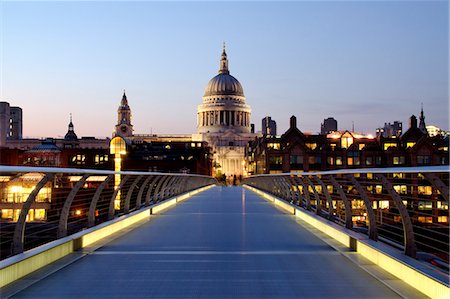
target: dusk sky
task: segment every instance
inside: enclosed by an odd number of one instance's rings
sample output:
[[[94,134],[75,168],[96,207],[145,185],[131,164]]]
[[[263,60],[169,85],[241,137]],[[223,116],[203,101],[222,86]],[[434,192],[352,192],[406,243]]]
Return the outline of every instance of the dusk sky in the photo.
[[[133,115],[134,133],[196,133],[196,112],[208,81],[217,74],[223,41],[226,42],[230,71],[242,84],[247,101],[252,109],[251,120],[260,131],[262,118],[268,115],[277,121],[279,135],[287,129],[290,115],[296,115],[299,128],[305,132],[319,132],[324,118],[333,117],[338,120],[338,130],[351,129],[353,120],[356,132],[374,134],[376,128],[397,120],[408,126],[408,118],[413,114],[418,115],[423,101],[427,125],[432,124],[447,130],[449,126],[449,57],[448,1],[421,1],[245,2],[64,2],[7,2],[1,1],[1,87],[0,100],[22,108],[24,117],[24,136],[47,137],[62,137],[66,132],[70,112],[78,136],[110,137],[117,119],[117,109],[125,88]]]

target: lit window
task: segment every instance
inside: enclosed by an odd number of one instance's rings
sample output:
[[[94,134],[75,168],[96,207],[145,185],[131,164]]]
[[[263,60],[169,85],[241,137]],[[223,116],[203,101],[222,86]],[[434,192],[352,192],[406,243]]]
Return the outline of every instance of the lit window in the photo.
[[[448,210],[448,203],[439,201],[437,201],[437,208],[443,210]]]
[[[280,143],[268,143],[267,146],[268,149],[272,149],[279,150],[280,148]]]
[[[419,215],[418,220],[419,222],[424,223],[433,223],[433,219],[432,217],[420,216]]]
[[[327,185],[327,189],[330,194],[334,193],[333,192],[333,186],[331,185]]]
[[[109,155],[95,155],[94,159],[95,165],[103,164],[107,162],[108,162],[109,157],[107,156]]]
[[[35,209],[34,217],[35,221],[45,221],[46,219],[46,213],[45,209]]]
[[[438,222],[443,223],[447,223],[448,221],[448,216],[438,216]]]
[[[336,165],[342,165],[343,164],[342,159],[342,157],[336,157]]]
[[[13,209],[1,209],[1,219],[6,220],[13,220]]]
[[[375,190],[375,191],[377,194],[381,194],[382,192],[382,185],[376,185]]]
[[[397,143],[387,142],[385,144],[384,142],[384,147],[383,147],[385,151],[390,148],[393,147],[391,148],[395,148],[397,147]]]
[[[394,156],[393,159],[393,164],[396,165],[401,165],[405,164],[405,156]]]
[[[407,194],[407,186],[405,185],[394,185],[393,187],[396,192],[400,194]]]
[[[359,144],[358,146],[359,150],[360,150],[364,149],[365,145],[366,144]]]
[[[317,143],[307,143],[305,144],[309,149],[314,150],[317,148]]]
[[[380,209],[389,209],[389,201],[385,200],[383,201],[378,201],[378,205]]]
[[[374,174],[370,173],[365,174],[367,175],[367,179],[373,179],[373,175]]]
[[[334,165],[334,158],[332,157],[327,157],[327,164],[330,165]]]
[[[407,142],[406,144],[406,148],[410,148],[414,146],[416,143],[414,142]]]
[[[346,148],[350,147],[353,143],[353,136],[348,132],[346,132],[346,133],[342,135],[341,140],[341,146],[342,148]]]
[[[418,204],[418,209],[421,210],[432,210],[432,202],[430,201],[419,201]]]
[[[77,154],[72,157],[71,162],[74,164],[80,165],[85,164],[85,162],[86,158],[84,154]]]
[[[366,157],[366,165],[372,165],[373,163],[373,158],[371,157]]]
[[[432,193],[432,187],[430,186],[418,186],[418,194],[425,195],[431,195]]]
[[[393,178],[403,179],[405,176],[405,174],[403,173],[393,173]]]
[[[395,217],[394,215],[394,222],[401,222],[401,216],[396,215]]]

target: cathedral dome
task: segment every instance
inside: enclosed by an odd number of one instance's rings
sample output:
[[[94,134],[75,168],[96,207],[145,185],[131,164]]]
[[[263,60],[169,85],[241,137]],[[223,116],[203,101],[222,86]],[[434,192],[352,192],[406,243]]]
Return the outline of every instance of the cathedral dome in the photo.
[[[229,74],[225,73],[220,73],[212,78],[209,82],[205,90],[204,96],[229,95],[244,96],[243,88],[240,83],[236,78]]]

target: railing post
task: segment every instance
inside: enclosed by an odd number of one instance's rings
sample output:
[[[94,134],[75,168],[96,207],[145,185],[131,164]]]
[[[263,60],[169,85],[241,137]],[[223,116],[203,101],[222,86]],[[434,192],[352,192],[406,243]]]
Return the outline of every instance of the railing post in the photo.
[[[314,176],[315,180],[322,186],[322,191],[326,198],[328,205],[328,219],[332,221],[334,221],[334,214],[333,216],[334,211],[333,206],[332,199],[328,191],[327,187],[323,182],[318,176]]]
[[[341,198],[344,203],[345,215],[345,227],[349,229],[353,228],[352,215],[352,207],[350,201],[343,190],[340,185],[332,175],[329,175],[328,178],[332,184],[335,189],[337,189],[338,192]]]
[[[101,193],[106,186],[112,179],[115,176],[111,174],[110,173],[100,185],[97,189],[91,201],[89,210],[88,215],[88,227],[91,227],[95,225],[95,212],[98,200],[99,200],[100,196]]]
[[[170,176],[166,175],[168,176],[163,176],[163,178],[159,181],[157,186],[156,187],[155,192],[153,198],[153,200],[155,203],[159,201],[160,197],[160,194],[163,188],[168,180],[171,179]]]
[[[155,176],[155,177],[151,182],[149,185],[145,198],[145,205],[148,206],[150,204],[151,200],[151,198],[154,185],[156,189],[156,184],[164,177],[160,176]]]
[[[32,205],[35,201],[35,199],[39,192],[45,185],[48,181],[53,179],[54,174],[47,174],[41,179],[23,204],[16,224],[13,238],[12,249],[12,255],[24,252],[24,234],[25,230],[26,218],[30,209]]]
[[[449,203],[449,186],[446,186],[440,178],[433,173],[426,173],[425,176],[435,188],[439,190],[447,204]]]
[[[404,235],[404,240],[405,254],[414,258],[416,257],[417,248],[416,247],[414,233],[412,224],[411,219],[407,210],[402,201],[401,196],[394,190],[393,186],[383,174],[375,174],[377,178],[381,181],[383,186],[388,192],[398,209],[402,220]]]
[[[124,204],[124,213],[127,214],[129,213],[129,209],[131,197],[134,190],[134,189],[139,181],[140,181],[143,176],[144,175],[140,175],[139,177],[138,175],[131,185],[127,193]]]
[[[301,184],[304,198],[305,200],[306,208],[307,210],[311,210],[311,203],[309,190],[304,181],[303,180],[303,175],[302,177],[298,177],[298,182]]]
[[[70,192],[64,203],[64,205],[61,211],[61,213],[58,226],[57,238],[65,237],[67,234],[67,230],[69,214],[72,203],[76,195],[79,190],[84,184],[87,179],[90,175],[85,173],[75,185]]]
[[[135,209],[138,210],[141,206],[142,202],[142,198],[145,188],[148,185],[149,181],[154,177],[150,175],[150,176],[147,177],[141,185],[139,189],[138,195],[137,197]]]
[[[369,223],[369,227],[368,232],[369,238],[373,240],[377,240],[378,239],[378,235],[376,222],[375,213],[374,215],[372,204],[367,194],[364,189],[361,185],[352,174],[347,175],[347,176],[355,187],[360,195],[365,204]]]
[[[318,193],[311,181],[307,176],[305,176],[302,178],[306,181],[306,185],[311,186],[312,190],[313,188],[314,195],[316,202],[316,214],[320,214],[321,209],[320,202],[320,198]]]

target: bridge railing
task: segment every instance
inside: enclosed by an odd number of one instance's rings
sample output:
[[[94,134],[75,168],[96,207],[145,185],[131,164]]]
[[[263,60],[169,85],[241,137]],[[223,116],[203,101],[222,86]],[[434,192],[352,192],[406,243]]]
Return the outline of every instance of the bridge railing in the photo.
[[[0,246],[2,259],[10,256],[94,226],[120,216],[192,190],[216,183],[215,179],[207,176],[187,174],[139,172],[92,170],[86,169],[25,167],[0,166]]]
[[[448,270],[449,254],[449,175],[450,169],[447,165],[426,167],[360,169],[314,172],[257,175],[246,178],[243,183],[267,192],[343,226],[361,233],[367,234],[370,239],[384,242],[404,250],[405,254],[412,257],[426,260]]]

